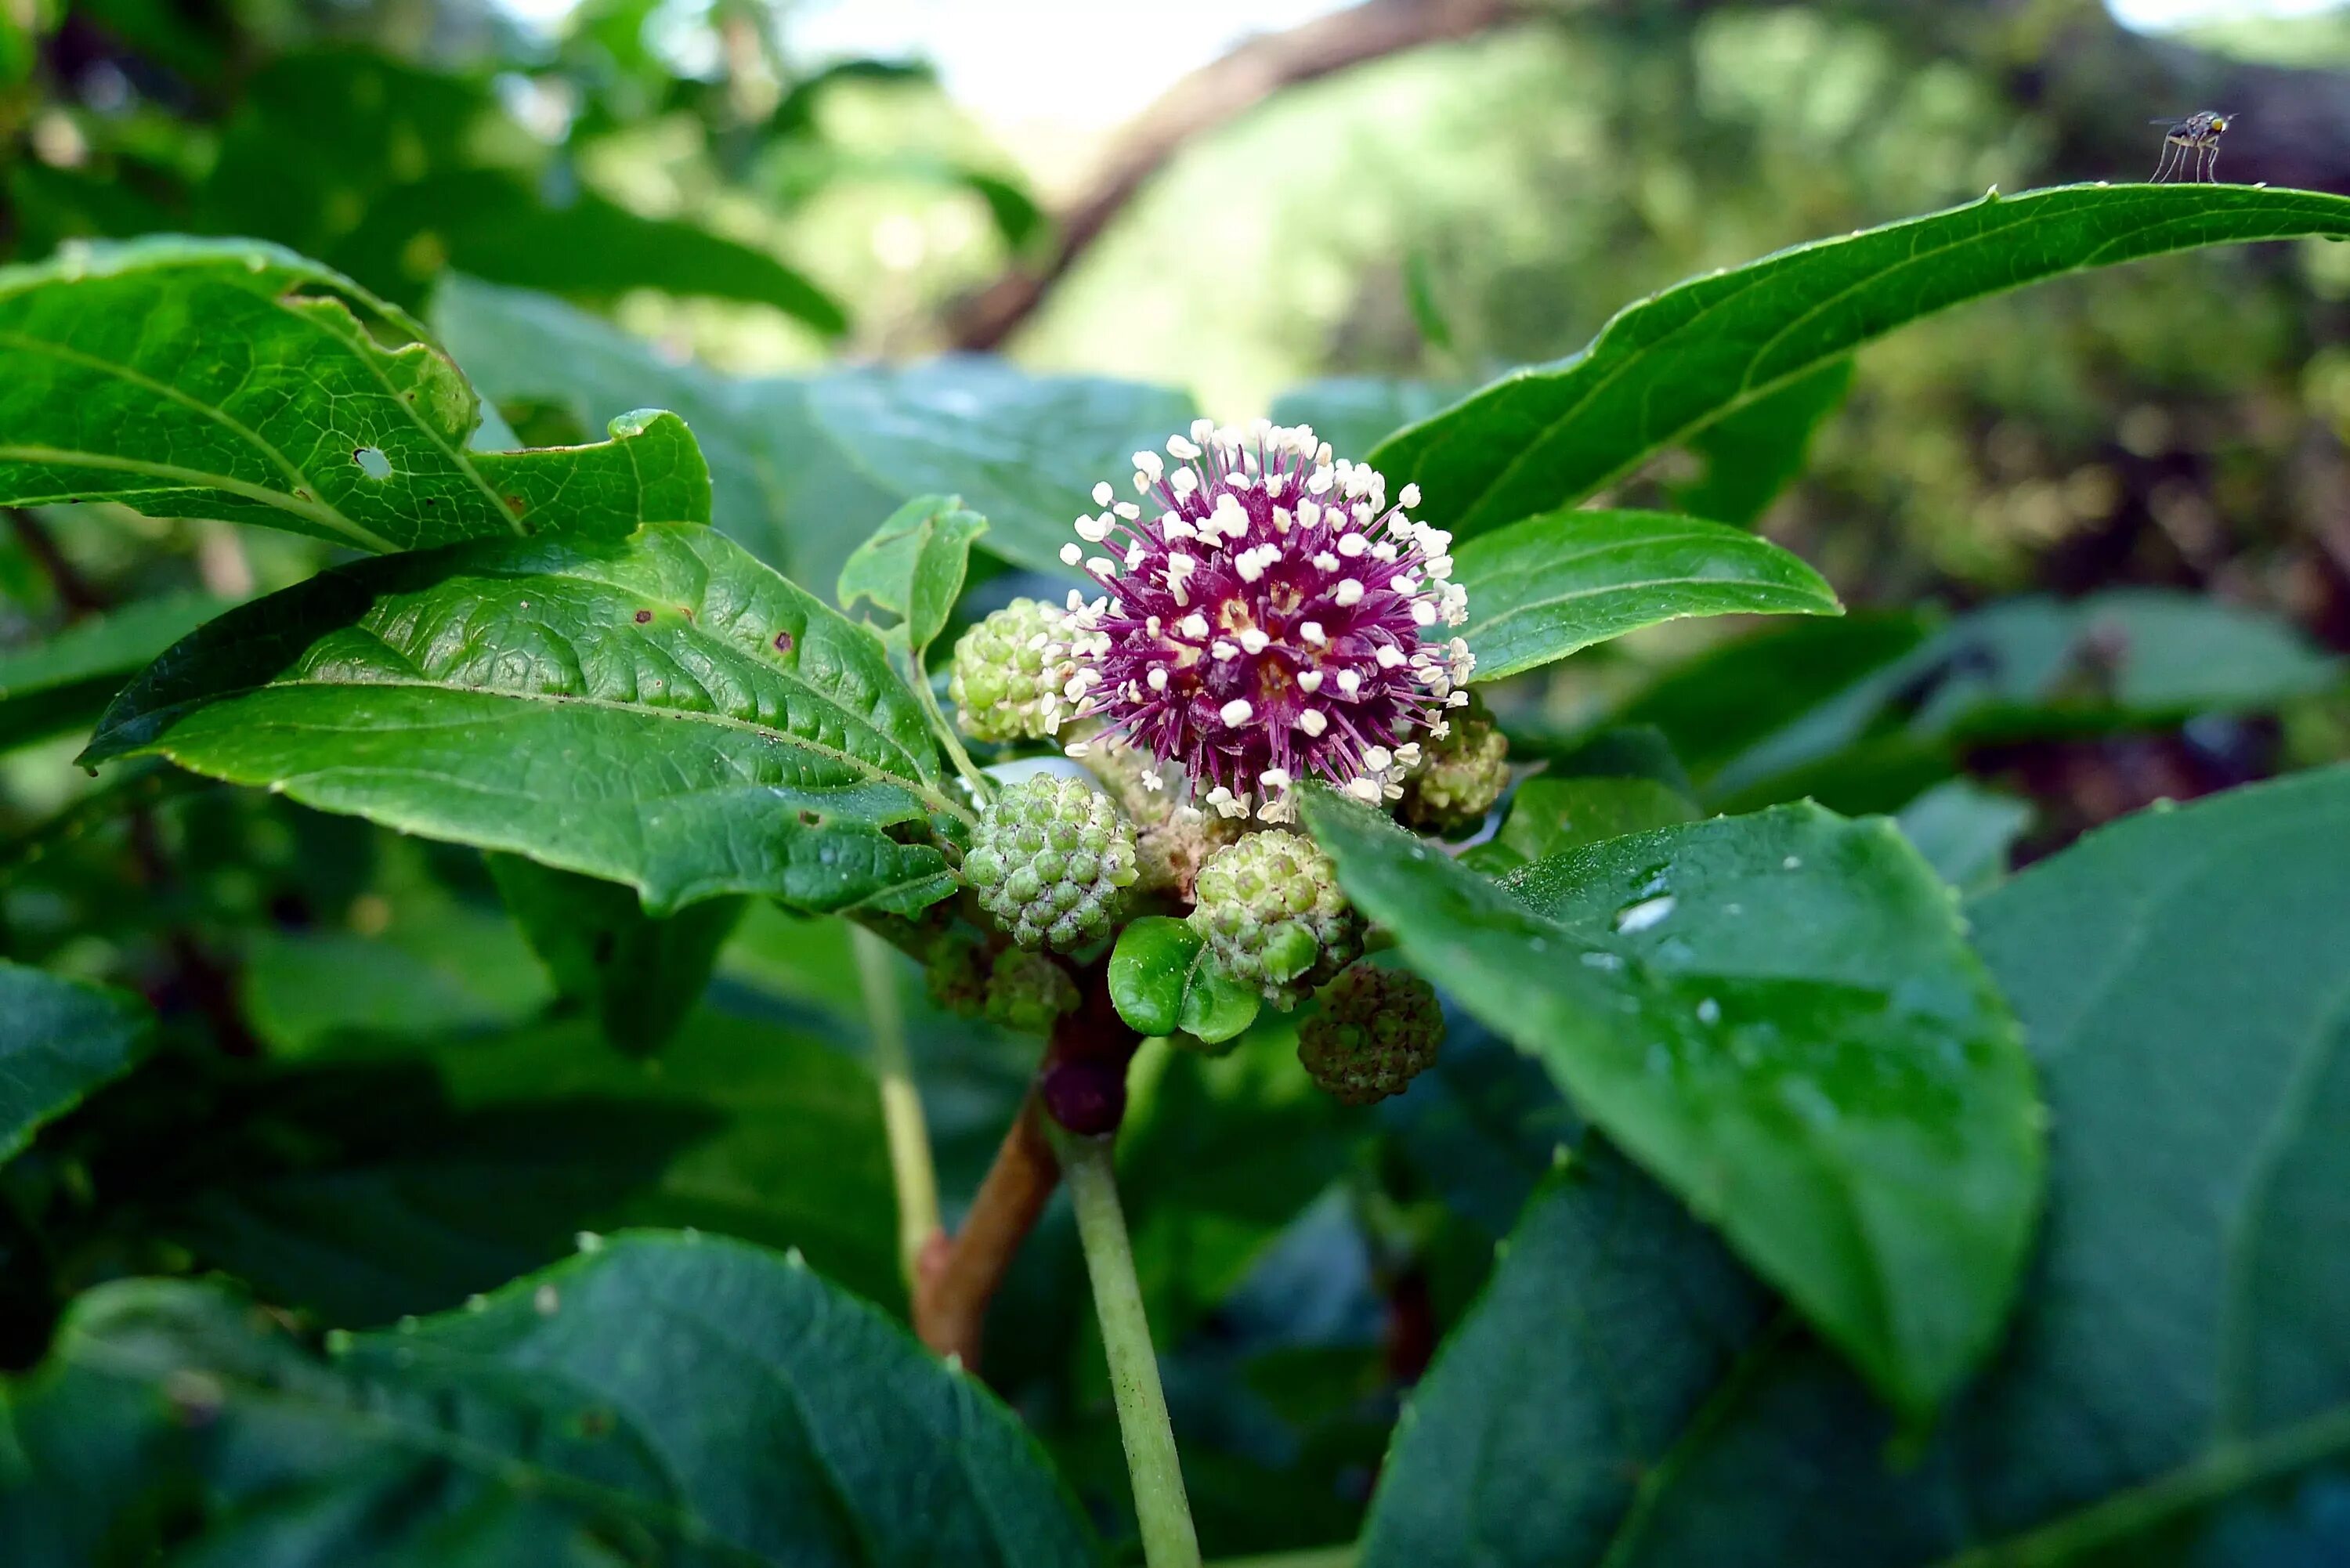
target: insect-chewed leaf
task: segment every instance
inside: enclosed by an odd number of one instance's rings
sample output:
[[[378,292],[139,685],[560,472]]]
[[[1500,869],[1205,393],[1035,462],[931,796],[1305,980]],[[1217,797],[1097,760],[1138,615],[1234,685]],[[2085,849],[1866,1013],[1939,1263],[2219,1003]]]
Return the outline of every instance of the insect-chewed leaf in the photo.
[[[558,533],[617,539],[644,522],[707,522],[711,497],[709,473],[691,434],[674,415],[642,411],[613,420],[608,442],[531,452],[478,454],[466,446],[481,418],[473,389],[413,320],[332,271],[265,242],[167,239],[80,248],[42,265],[0,269],[0,504],[109,499],[149,513],[258,522],[378,552],[431,546],[472,537]]]
[[[213,777],[276,789],[306,804],[635,886],[654,913],[725,892],[772,895],[802,909],[914,911],[953,886],[941,852],[926,839],[925,816],[965,812],[940,785],[936,753],[916,700],[889,670],[877,640],[708,528],[649,527],[629,541],[485,541],[340,568],[223,617],[173,649],[116,701],[85,760],[151,753]]]
[[[2350,197],[2253,187],[2078,185],[1983,200],[1955,209],[1789,250],[1731,271],[1688,282],[1625,308],[1582,354],[1518,370],[1385,441],[1371,457],[1393,485],[1416,481],[1428,497],[1429,516],[1463,538],[1579,500],[1708,426],[1898,327],[1964,302],[2068,273],[2203,245],[2317,235],[2350,236]]]

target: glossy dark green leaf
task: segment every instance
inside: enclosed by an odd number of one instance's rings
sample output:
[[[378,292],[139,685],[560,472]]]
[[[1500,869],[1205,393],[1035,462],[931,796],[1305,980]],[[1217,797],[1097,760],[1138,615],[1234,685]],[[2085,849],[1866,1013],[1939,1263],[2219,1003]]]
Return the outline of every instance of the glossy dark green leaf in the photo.
[[[971,547],[988,528],[985,519],[959,506],[951,497],[925,496],[906,503],[850,556],[840,575],[836,598],[843,609],[853,610],[860,598],[899,618],[917,669],[921,669],[924,652],[944,628],[965,581]]]
[[[1843,403],[1852,385],[1853,360],[1844,358],[1798,378],[1703,429],[1690,442],[1690,451],[1704,465],[1704,473],[1691,482],[1669,487],[1669,503],[1679,512],[1742,526],[1752,526],[1803,469],[1817,430]]]
[[[1681,617],[1741,613],[1838,614],[1841,610],[1832,588],[1801,558],[1740,528],[1688,517],[1644,512],[1565,511],[1530,519],[1459,547],[1455,580],[1467,590],[1469,618],[1462,631],[1477,660],[1475,680],[1492,680],[1562,659],[1584,648],[1641,628]]]
[[[1584,1341],[1519,1334],[1525,1301],[1570,1292],[1636,1306],[1584,1321],[1619,1332],[1624,1319],[1677,1314],[1711,1322],[1751,1298],[1751,1286],[1722,1275],[1696,1234],[1607,1223],[1623,1200],[1566,1182],[1529,1214],[1482,1306],[1426,1383],[1385,1476],[1364,1558],[1369,1568],[1510,1564],[1657,1568],[1695,1563],[1794,1568],[2316,1564],[2350,1552],[2350,1368],[2338,1327],[2350,1298],[2350,1255],[2341,1244],[2345,1116],[2350,1116],[2350,1010],[2339,956],[2350,937],[2350,771],[2336,768],[2125,820],[2021,874],[1969,907],[1979,947],[2022,1015],[2054,1113],[2048,1227],[2022,1306],[2001,1355],[1926,1441],[1900,1440],[1853,1378],[1814,1344],[1767,1331],[1708,1371],[1676,1342],[1583,1379]],[[1522,1416],[1529,1386],[1549,1387],[1549,1427],[1533,1430]],[[1628,1453],[1621,1435],[1663,1431],[1671,1438]],[[1635,1496],[1622,1485],[1630,1460],[1647,1478]],[[1457,1461],[1464,1450],[1481,1456],[1472,1485]]]
[[[1508,814],[1494,838],[1465,851],[1462,862],[1487,875],[1499,876],[1526,863],[1609,838],[1697,820],[1700,811],[1690,796],[1656,780],[1639,777],[1594,776],[1553,776],[1546,774],[1528,780],[1515,791]]]
[[[662,1045],[701,998],[720,950],[743,911],[743,899],[710,898],[665,918],[648,915],[635,891],[620,885],[556,869],[509,854],[491,857],[490,867],[507,907],[564,996],[585,1004],[612,1044],[630,1052],[650,1052]]]
[[[145,1006],[127,994],[87,986],[0,959],[0,1161],[21,1150],[41,1125],[68,1110],[95,1088],[128,1070],[151,1044],[154,1021]]]
[[[78,1302],[48,1362],[9,1390],[13,1461],[0,1478],[0,1555],[26,1568],[145,1554],[169,1529],[180,1561],[481,1563],[653,1562],[684,1564],[1084,1564],[1097,1561],[1087,1530],[1018,1419],[974,1380],[949,1370],[894,1324],[798,1262],[741,1242],[643,1231],[500,1291],[481,1306],[398,1331],[338,1339],[322,1356],[226,1286],[136,1281],[108,1286]]]
[[[888,829],[921,836],[926,814],[962,812],[941,784],[934,746],[914,697],[888,668],[879,642],[705,527],[649,528],[627,542],[492,541],[341,567],[224,616],[172,651],[115,702],[87,757],[91,763],[151,751],[192,770],[428,836],[466,842],[636,888],[655,914],[724,892],[771,894],[804,909],[913,911],[943,896],[953,884],[938,848],[893,837]]]
[[[1234,1038],[1256,1018],[1261,1001],[1258,993],[1223,975],[1206,957],[1203,941],[1187,920],[1153,915],[1134,920],[1122,929],[1108,966],[1107,983],[1113,1004],[1127,1023],[1144,1036],[1164,1036],[1184,1032],[1210,1045]]]
[[[608,442],[494,455],[465,450],[479,419],[473,390],[413,321],[327,268],[261,242],[163,239],[80,248],[42,265],[0,269],[0,502],[21,504],[101,498],[161,515],[197,515],[263,523],[370,551],[405,550],[473,537],[551,533],[618,539],[646,521],[707,521],[710,477],[691,435],[674,416],[646,412],[614,419]],[[405,346],[387,349],[376,332]]]
[[[1582,354],[1518,370],[1386,441],[1370,458],[1394,486],[1418,482],[1430,517],[1465,538],[1587,497],[1650,457],[1900,326],[1968,301],[2068,273],[2203,245],[2310,236],[2350,237],[2350,197],[2233,185],[2068,186],[1998,198],[1781,252],[1746,266],[1683,283],[1623,310]]]
[[[2009,1306],[2031,1236],[2043,1175],[2038,1102],[2014,1022],[1966,944],[1946,888],[1886,821],[1854,822],[1806,806],[1619,837],[1530,865],[1497,886],[1343,798],[1317,790],[1305,815],[1364,913],[1394,931],[1408,960],[1484,1022],[1542,1061],[1584,1115],[1707,1219],[1904,1410],[1925,1412],[1950,1395],[1988,1351]]]
[[[0,650],[0,751],[91,724],[120,686],[166,649],[233,602],[200,592],[168,593],[86,618],[35,644]]]

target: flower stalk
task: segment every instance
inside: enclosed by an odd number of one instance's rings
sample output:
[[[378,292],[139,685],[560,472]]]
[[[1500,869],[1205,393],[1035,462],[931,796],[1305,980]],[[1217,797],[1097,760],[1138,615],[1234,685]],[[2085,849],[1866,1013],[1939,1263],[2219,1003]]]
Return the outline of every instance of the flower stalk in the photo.
[[[1148,1568],[1199,1568],[1201,1557],[1127,1228],[1114,1181],[1114,1134],[1088,1137],[1055,1129],[1053,1138],[1069,1187],[1100,1327],[1131,1481],[1140,1538]]]

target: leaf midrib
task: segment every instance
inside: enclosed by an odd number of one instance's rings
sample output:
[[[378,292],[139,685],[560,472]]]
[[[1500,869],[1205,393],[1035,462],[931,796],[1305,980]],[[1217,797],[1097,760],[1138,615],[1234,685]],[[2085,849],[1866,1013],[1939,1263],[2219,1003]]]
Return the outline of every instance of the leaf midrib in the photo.
[[[847,766],[872,782],[904,789],[926,805],[973,823],[972,813],[918,777],[911,778],[883,770],[868,761],[819,742],[723,713],[661,708],[598,697],[449,685],[419,680],[370,680],[357,683],[294,679],[229,690],[140,713],[140,719],[159,719],[178,713],[201,711],[224,702],[272,691],[308,690],[347,692],[404,691],[579,707],[650,719],[700,722],[745,732],[775,742],[809,751]],[[169,753],[168,728],[148,745]],[[888,744],[902,753],[903,747],[883,736]],[[380,732],[379,727],[369,727],[355,732]],[[837,710],[837,701],[824,699]],[[331,730],[337,726],[312,725]]]
[[[1582,415],[1592,400],[1657,352],[1659,345],[1679,338],[1716,311],[1746,297],[1753,289],[1775,279],[1778,269],[1754,268],[1747,281],[1677,325],[1657,341],[1628,351],[1624,362],[1600,378],[1566,410],[1543,426],[1538,435],[1522,444],[1519,455],[1481,490],[1471,512],[1513,481],[1522,469],[1569,423]],[[1762,348],[1749,354],[1740,392],[1670,431],[1643,434],[1645,445],[1623,462],[1584,482],[1576,493],[1587,495],[1629,472],[1650,454],[1714,423],[1825,363],[1861,345],[1851,344],[1760,385],[1752,381],[1752,366],[1762,358]],[[1923,253],[1916,253],[1827,296],[1763,345],[1764,349],[1797,324],[1898,270],[2002,236],[2037,215],[2039,203],[2027,207],[2015,201],[2007,209],[2018,214],[2013,222],[1962,237]],[[2103,265],[2098,258],[2122,242],[2118,234],[2074,265],[1946,304],[1918,316],[1905,317],[1901,325],[1910,325],[1970,303],[2036,282],[2043,282]],[[1525,380],[1563,379],[1596,356],[1622,320],[1636,311],[1652,308],[1662,296],[1658,295],[1629,306],[1604,328],[1592,345],[1551,371],[1530,370],[1523,376]],[[1820,240],[1782,254],[1786,260],[1816,249],[1852,242],[1849,237]],[[2135,224],[2127,233],[2135,236],[2183,220],[2172,218]],[[2077,191],[2090,187],[2069,186],[2058,190]]]

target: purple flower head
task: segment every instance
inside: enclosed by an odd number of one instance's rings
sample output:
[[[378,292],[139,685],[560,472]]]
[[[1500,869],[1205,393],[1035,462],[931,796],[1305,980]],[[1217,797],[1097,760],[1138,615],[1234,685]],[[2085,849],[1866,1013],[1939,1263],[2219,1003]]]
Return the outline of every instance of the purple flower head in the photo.
[[[1285,819],[1294,782],[1317,777],[1375,804],[1400,793],[1394,777],[1418,762],[1418,733],[1446,734],[1445,708],[1467,703],[1461,686],[1473,664],[1463,639],[1429,640],[1428,628],[1465,619],[1465,591],[1451,583],[1450,535],[1405,515],[1419,497],[1408,484],[1391,508],[1377,471],[1340,460],[1305,427],[1216,427],[1204,420],[1166,443],[1172,469],[1151,452],[1135,453],[1137,503],[1116,503],[1107,483],[1093,492],[1101,514],[1078,518],[1076,532],[1099,554],[1065,545],[1063,560],[1084,567],[1105,592],[1090,603],[1072,594],[1072,648],[1078,666],[1066,694],[1110,737],[1184,770],[1207,804],[1225,815]]]

